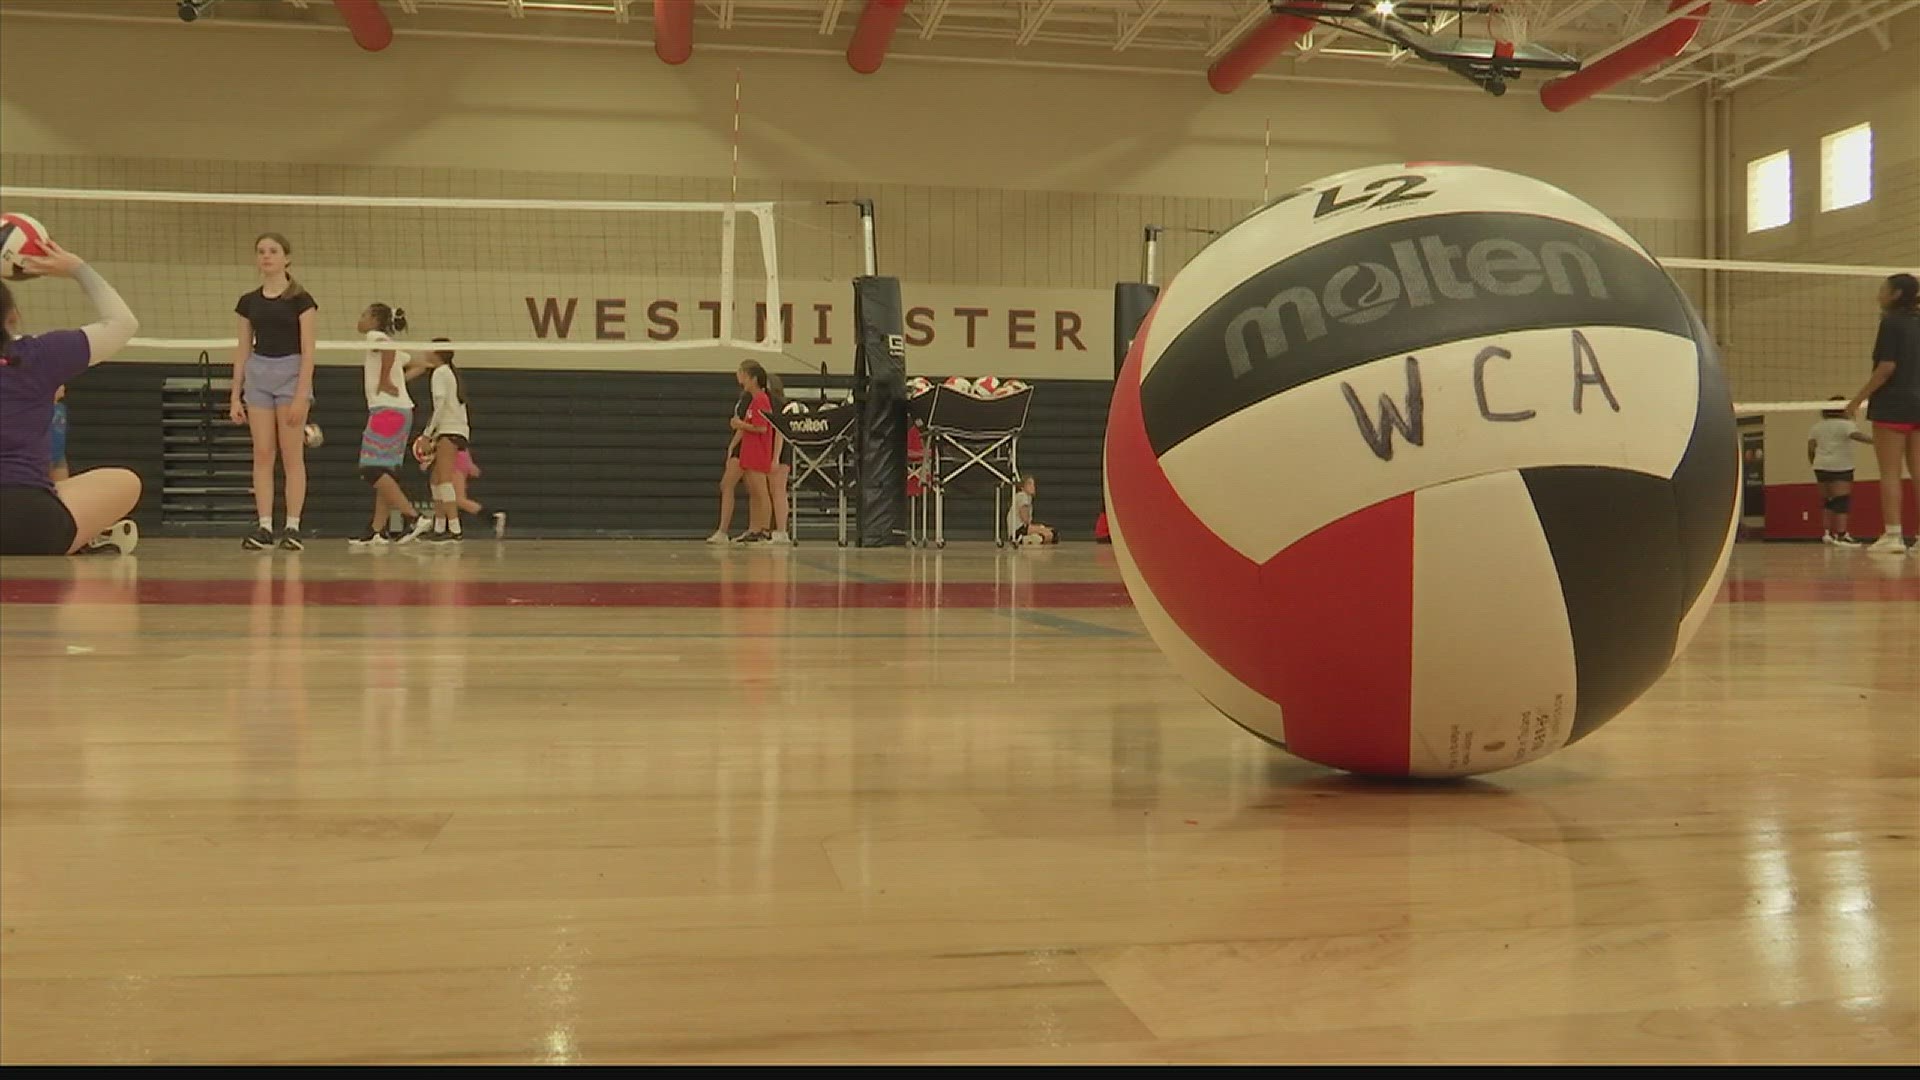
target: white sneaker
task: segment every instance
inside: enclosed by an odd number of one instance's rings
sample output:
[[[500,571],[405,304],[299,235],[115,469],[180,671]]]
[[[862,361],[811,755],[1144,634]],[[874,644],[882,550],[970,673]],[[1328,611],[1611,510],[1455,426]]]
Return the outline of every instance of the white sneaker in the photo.
[[[493,530],[496,539],[503,539],[506,534],[507,516],[506,512],[496,512],[493,516]]]
[[[780,546],[790,546],[792,541],[788,534],[784,531],[777,531],[771,533],[767,542],[773,545]]]
[[[705,543],[716,545],[727,545],[732,542],[731,538],[723,531],[717,531],[706,539]]]
[[[123,520],[113,525],[89,542],[86,551],[100,551],[110,548],[116,549],[122,555],[131,554],[137,546],[139,538],[137,524],[131,520]]]
[[[418,540],[431,529],[432,523],[431,515],[422,513],[416,516],[411,529],[402,533],[391,541],[395,545],[411,543]]]
[[[1864,542],[1850,535],[1834,535],[1831,541],[1834,545],[1849,548],[1856,548],[1864,546]]]
[[[1891,532],[1884,535],[1867,549],[1868,553],[1879,554],[1906,554],[1906,546],[1900,534]]]
[[[1836,545],[1840,541],[1835,535],[1830,532],[1824,532],[1822,538],[1823,544],[1830,545]]]

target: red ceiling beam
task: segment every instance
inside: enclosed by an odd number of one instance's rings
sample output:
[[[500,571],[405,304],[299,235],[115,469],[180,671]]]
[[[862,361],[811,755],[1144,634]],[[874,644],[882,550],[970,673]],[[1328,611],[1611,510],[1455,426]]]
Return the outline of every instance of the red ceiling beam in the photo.
[[[1286,49],[1297,42],[1315,27],[1314,21],[1294,15],[1281,14],[1272,16],[1245,35],[1209,68],[1207,78],[1212,89],[1221,94],[1232,93]]]
[[[654,0],[655,51],[661,60],[672,65],[684,64],[692,54],[692,28],[694,12],[694,0]]]
[[[1710,11],[1710,5],[1702,4],[1697,9],[1680,18],[1660,26],[1576,72],[1543,84],[1539,92],[1542,103],[1550,112],[1561,112],[1640,75],[1664,62],[1678,57],[1696,35]],[[1670,0],[1669,15],[1694,5],[1698,0]],[[1749,7],[1762,0],[1732,0]]]
[[[897,25],[909,0],[868,0],[847,50],[846,57],[850,68],[862,74],[871,74],[879,70]]]
[[[378,52],[387,48],[392,42],[394,34],[391,24],[377,0],[334,0],[335,8],[349,29],[356,44],[368,52]]]

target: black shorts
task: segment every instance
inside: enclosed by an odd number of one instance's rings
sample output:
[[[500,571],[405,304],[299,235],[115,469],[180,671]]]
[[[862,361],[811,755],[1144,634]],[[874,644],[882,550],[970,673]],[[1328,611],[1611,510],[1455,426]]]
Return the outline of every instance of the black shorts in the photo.
[[[66,506],[54,491],[36,487],[0,487],[0,555],[66,555],[76,539],[77,525]]]
[[[1854,477],[1854,470],[1827,470],[1815,469],[1814,472],[1817,480],[1822,483],[1833,482],[1851,482]]]
[[[456,452],[469,450],[469,439],[465,436],[454,434],[442,434],[435,437],[435,444],[441,440],[451,443]]]

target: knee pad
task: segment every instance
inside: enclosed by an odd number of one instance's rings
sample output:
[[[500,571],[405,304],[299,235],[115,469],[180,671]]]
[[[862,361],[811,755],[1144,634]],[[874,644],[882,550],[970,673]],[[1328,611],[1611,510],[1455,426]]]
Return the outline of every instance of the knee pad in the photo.
[[[450,483],[440,483],[432,486],[431,490],[435,501],[442,503],[450,503],[456,501],[457,495],[455,486]]]
[[[369,485],[377,485],[381,478],[392,475],[392,470],[384,467],[367,466],[359,469],[359,476]]]
[[[1825,502],[1825,506],[1828,511],[1837,514],[1845,514],[1850,512],[1851,496],[1849,494],[1829,497]]]

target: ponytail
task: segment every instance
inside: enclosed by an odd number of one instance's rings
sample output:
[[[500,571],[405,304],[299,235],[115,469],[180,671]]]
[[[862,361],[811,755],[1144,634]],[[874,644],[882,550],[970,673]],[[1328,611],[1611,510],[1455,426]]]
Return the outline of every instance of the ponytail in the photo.
[[[373,314],[379,330],[384,333],[397,334],[404,333],[408,327],[408,321],[404,308],[392,307],[382,302],[376,302],[369,305],[369,311]]]

